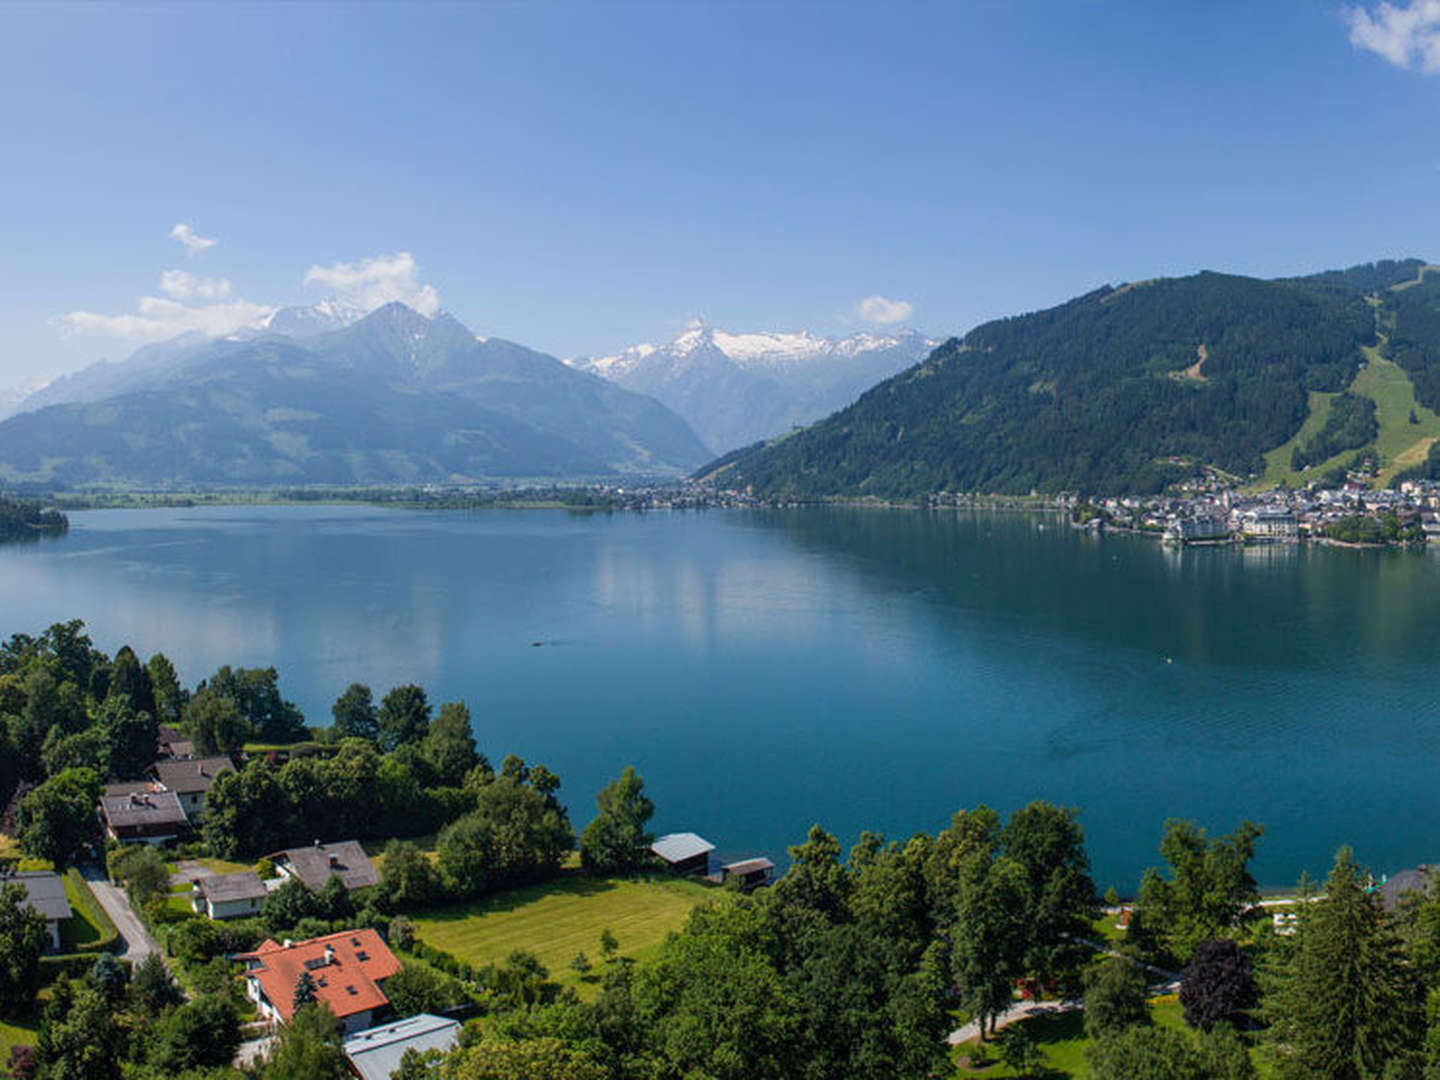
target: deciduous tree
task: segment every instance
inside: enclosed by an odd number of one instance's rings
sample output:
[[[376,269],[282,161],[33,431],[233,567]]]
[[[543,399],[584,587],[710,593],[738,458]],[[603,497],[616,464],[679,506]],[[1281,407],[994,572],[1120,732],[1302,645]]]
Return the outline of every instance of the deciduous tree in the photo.
[[[654,812],[654,804],[643,792],[643,779],[632,766],[627,766],[620,777],[601,790],[596,796],[597,816],[585,829],[580,841],[581,863],[590,873],[609,874],[631,872],[650,859],[648,848],[654,837],[645,829]]]

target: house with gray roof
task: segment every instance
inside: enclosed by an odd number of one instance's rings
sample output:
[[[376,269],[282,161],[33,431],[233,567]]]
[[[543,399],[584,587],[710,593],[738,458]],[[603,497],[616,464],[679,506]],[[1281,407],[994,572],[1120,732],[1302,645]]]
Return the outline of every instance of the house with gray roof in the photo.
[[[100,797],[100,810],[108,836],[119,841],[139,841],[158,843],[176,838],[189,827],[189,821],[176,792],[163,790],[153,784],[128,783],[108,786]]]
[[[149,773],[164,790],[175,793],[190,820],[197,824],[203,816],[205,799],[216,778],[223,772],[234,771],[233,763],[226,755],[186,759],[160,759],[150,766]]]
[[[709,855],[715,846],[695,833],[686,832],[666,835],[657,838],[651,845],[651,851],[663,861],[670,870],[678,874],[707,874],[709,867]]]
[[[343,1040],[342,1049],[354,1072],[363,1080],[388,1080],[398,1069],[404,1053],[411,1048],[419,1052],[434,1049],[443,1053],[453,1049],[458,1040],[461,1025],[455,1020],[424,1013],[366,1030]]]
[[[17,882],[25,888],[27,895],[23,905],[37,912],[45,918],[49,935],[49,950],[58,952],[61,946],[59,927],[60,923],[72,917],[73,913],[64,889],[63,879],[53,871],[24,871],[8,875],[4,878],[5,882]]]
[[[290,877],[300,881],[313,892],[321,890],[332,877],[339,877],[348,890],[367,887],[379,884],[379,874],[359,843],[353,840],[328,844],[316,843],[309,847],[295,848],[273,853],[268,857],[282,877]]]
[[[243,917],[260,913],[268,893],[265,884],[253,870],[232,873],[207,875],[197,878],[192,885],[191,905],[194,910],[212,920]]]

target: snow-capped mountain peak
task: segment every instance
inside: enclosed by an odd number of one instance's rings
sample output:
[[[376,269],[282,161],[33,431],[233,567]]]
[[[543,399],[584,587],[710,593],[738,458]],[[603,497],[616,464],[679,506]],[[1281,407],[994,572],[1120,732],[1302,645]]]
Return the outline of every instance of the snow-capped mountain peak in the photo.
[[[659,399],[686,418],[715,451],[721,452],[814,420],[846,404],[867,387],[919,361],[940,343],[909,329],[886,334],[864,332],[843,338],[826,338],[805,330],[732,333],[695,320],[668,344],[638,343],[608,356],[575,358],[569,364]]]

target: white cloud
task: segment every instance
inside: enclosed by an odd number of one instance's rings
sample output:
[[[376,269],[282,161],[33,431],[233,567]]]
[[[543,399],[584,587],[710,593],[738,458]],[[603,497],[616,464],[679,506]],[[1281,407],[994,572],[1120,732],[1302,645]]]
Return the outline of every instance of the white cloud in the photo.
[[[1440,0],[1412,0],[1403,7],[1383,1],[1371,11],[1362,6],[1342,8],[1342,12],[1350,26],[1350,41],[1353,46],[1375,53],[1397,67],[1404,69],[1417,68],[1427,74],[1440,74]]]
[[[387,303],[398,300],[427,316],[433,316],[439,309],[439,295],[431,285],[419,283],[419,266],[408,251],[372,257],[352,263],[334,263],[328,266],[313,265],[305,274],[304,284],[326,287],[340,300],[354,305],[367,313]]]
[[[197,234],[192,225],[180,223],[174,226],[170,232],[170,236],[180,242],[189,256],[195,256],[218,243],[216,239],[203,237]]]
[[[60,328],[73,333],[95,334],[139,341],[157,341],[169,339],[191,331],[200,331],[212,337],[225,336],[243,328],[258,327],[277,309],[238,298],[226,302],[191,305],[167,297],[143,296],[138,300],[136,312],[114,315],[78,310],[58,316],[54,321]]]
[[[177,300],[197,299],[216,300],[228,297],[232,294],[232,283],[226,278],[213,279],[198,277],[182,270],[170,269],[162,273],[159,286],[160,290],[168,296]]]
[[[915,309],[913,304],[904,300],[891,299],[878,295],[874,295],[863,298],[856,305],[856,311],[860,318],[871,323],[881,325],[889,325],[906,321],[913,315]]]

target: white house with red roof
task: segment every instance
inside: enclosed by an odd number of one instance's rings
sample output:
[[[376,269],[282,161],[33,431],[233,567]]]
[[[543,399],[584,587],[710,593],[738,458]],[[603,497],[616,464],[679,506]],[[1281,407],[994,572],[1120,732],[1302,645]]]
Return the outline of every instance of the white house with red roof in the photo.
[[[373,928],[336,933],[299,942],[266,940],[257,950],[237,956],[246,963],[247,995],[254,1001],[261,1016],[272,1024],[288,1022],[293,1015],[295,991],[302,975],[309,973],[315,987],[316,1000],[334,1012],[347,1034],[367,1029],[390,1003],[383,989],[384,981],[399,972],[402,966]]]

